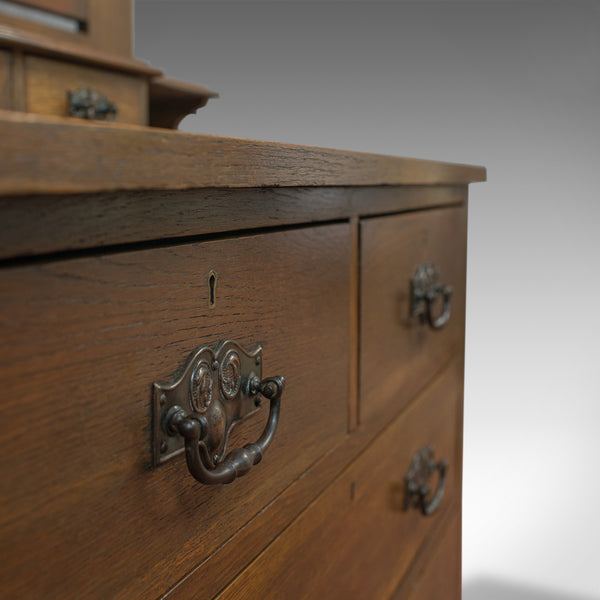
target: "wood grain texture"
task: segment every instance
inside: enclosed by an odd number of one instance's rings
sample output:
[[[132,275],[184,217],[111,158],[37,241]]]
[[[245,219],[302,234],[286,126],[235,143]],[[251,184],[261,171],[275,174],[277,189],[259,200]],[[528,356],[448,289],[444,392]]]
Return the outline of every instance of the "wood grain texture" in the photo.
[[[360,410],[361,422],[376,420],[383,423],[397,413],[427,381],[436,364],[443,363],[463,340],[465,323],[466,247],[467,206],[435,209],[419,213],[364,220],[361,229],[361,337]],[[434,330],[410,315],[410,282],[419,264],[426,261],[433,263],[438,269],[442,283],[453,285],[450,320],[442,329]]]
[[[410,573],[391,596],[390,600],[461,600],[461,515],[459,511],[453,511],[438,530],[432,533],[428,541],[421,550],[420,555],[411,569]]]
[[[12,53],[12,59],[11,63],[12,71],[12,110],[21,111],[25,111],[27,102],[26,91],[26,79],[25,56],[23,51],[19,49],[15,49]]]
[[[257,514],[209,557],[198,565],[162,597],[166,600],[187,600],[196,596],[200,589],[206,598],[212,598],[226,587],[231,581],[230,573],[242,571],[275,537],[280,535],[293,519],[297,517],[307,505],[317,498],[328,486],[350,463],[363,454],[380,432],[375,423],[365,423],[341,440],[338,444],[325,454],[279,495],[276,499]],[[430,381],[434,380],[455,360],[461,360],[462,354],[458,354],[430,375]],[[227,564],[230,569],[225,571],[222,566]]]
[[[87,6],[87,26],[86,35],[89,45],[103,52],[128,59],[132,59],[133,43],[133,0],[86,0]]]
[[[0,49],[0,109],[12,109],[12,79],[11,56],[9,52]]]
[[[115,118],[115,122],[145,125],[148,120],[148,84],[146,80],[135,76],[108,71],[86,66],[71,64],[50,59],[31,56],[25,56],[27,109],[31,113],[69,117],[67,91],[73,92],[81,88],[92,88],[107,97],[109,101],[117,105],[118,111]]]
[[[246,569],[218,596],[219,600],[230,599],[310,599],[387,598],[398,585],[403,574],[415,557],[419,545],[437,521],[453,503],[460,467],[456,462],[457,452],[456,423],[458,406],[462,401],[459,383],[462,369],[456,363],[438,379],[397,419],[379,436],[377,440]],[[426,444],[435,444],[436,456],[446,458],[450,463],[446,490],[440,510],[429,518],[415,510],[404,512],[402,508],[404,483],[403,477],[415,452]]]
[[[366,187],[327,187],[220,189],[215,188],[179,191],[116,192],[84,195],[13,197],[0,197],[0,210],[4,225],[0,230],[0,258],[6,258],[129,243],[179,238],[253,228],[278,227],[300,223],[314,223],[348,218],[359,215],[392,213],[426,207],[461,203],[466,197],[466,186],[386,186]],[[22,234],[26,224],[27,235]]]
[[[485,179],[485,168],[310,147],[184,133],[175,131],[128,127],[116,124],[75,123],[68,119],[26,115],[0,111],[0,135],[6,142],[0,150],[0,194],[71,193],[123,189],[181,189],[203,187],[303,186],[330,185],[422,185],[458,184]],[[36,178],[30,177],[35,169]]]
[[[5,388],[0,410],[0,470],[0,598],[121,599],[262,598],[401,598],[407,600],[459,599],[464,321],[464,266],[467,183],[486,180],[485,168],[283,144],[186,134],[126,124],[102,124],[1,110],[29,110],[26,79],[32,61],[43,75],[33,86],[42,108],[57,104],[53,86],[71,73],[101,73],[114,93],[128,75],[145,86],[139,95],[153,125],[175,126],[182,113],[206,103],[210,90],[157,77],[161,73],[131,57],[131,3],[127,0],[24,0],[60,11],[85,11],[86,32],[50,34],[42,25],[20,26],[19,20],[0,24],[0,84],[0,338],[0,372]],[[151,469],[151,382],[169,380],[194,347],[226,338],[263,346],[263,376],[282,374],[287,378],[279,427],[262,462],[230,486],[203,486],[191,479],[182,456],[155,470]],[[403,292],[394,287],[398,270],[422,254],[456,272],[453,324],[433,343],[387,310],[402,312]],[[449,483],[440,511],[430,518],[401,510],[403,478],[415,450],[434,443],[437,457],[450,460]],[[231,448],[257,439],[266,420],[266,408],[235,430]],[[3,54],[12,54],[11,105],[2,105]],[[216,308],[208,308],[207,273],[218,272]]]
[[[349,225],[335,225],[236,239],[5,269],[2,273],[0,300],[2,346],[0,370],[6,390],[0,416],[11,427],[2,429],[0,540],[0,593],[1,597],[86,598],[156,597],[214,551],[346,436],[349,371]],[[280,423],[272,445],[254,471],[230,486],[203,486],[193,481],[181,459],[150,471],[150,402],[152,381],[167,380],[196,346],[231,337],[246,345],[263,342],[264,374],[282,374],[287,378]],[[208,310],[206,276],[211,268],[220,274],[216,308]],[[238,430],[236,445],[258,437],[264,422],[257,418]]]

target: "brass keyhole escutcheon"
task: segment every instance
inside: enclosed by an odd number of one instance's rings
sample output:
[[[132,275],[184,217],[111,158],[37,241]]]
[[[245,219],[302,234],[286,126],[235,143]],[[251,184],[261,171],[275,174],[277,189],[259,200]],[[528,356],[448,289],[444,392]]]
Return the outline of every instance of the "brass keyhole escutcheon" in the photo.
[[[216,290],[217,286],[218,276],[216,272],[211,270],[208,275],[208,304],[210,309],[215,308],[216,304]]]

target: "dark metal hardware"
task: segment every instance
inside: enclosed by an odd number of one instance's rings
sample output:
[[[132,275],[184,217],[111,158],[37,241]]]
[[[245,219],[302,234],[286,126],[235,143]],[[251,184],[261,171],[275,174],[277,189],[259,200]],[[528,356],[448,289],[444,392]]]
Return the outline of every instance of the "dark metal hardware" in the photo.
[[[439,283],[439,274],[435,266],[428,262],[424,262],[417,267],[416,273],[411,279],[411,306],[410,308],[411,316],[418,316],[422,323],[427,322],[432,329],[441,329],[449,320],[451,311],[450,300],[452,292],[452,286]],[[434,318],[433,313],[433,306],[437,296],[443,297],[443,307],[440,315]]]
[[[216,304],[216,291],[218,279],[218,275],[215,271],[211,270],[208,276],[208,302],[209,308],[215,308]]]
[[[425,515],[432,515],[438,508],[444,495],[448,463],[444,460],[434,462],[434,449],[430,446],[420,448],[414,456],[405,478],[405,492],[403,509],[407,510],[411,507],[417,508]],[[429,480],[435,471],[439,471],[439,480],[437,489],[434,495],[429,500],[430,492]]]
[[[153,427],[154,465],[158,465],[184,451],[189,471],[195,479],[206,484],[228,483],[245,474],[262,459],[263,453],[272,441],[278,423],[284,380],[281,376],[262,378],[262,348],[258,346],[248,352],[234,341],[228,340],[217,345],[199,347],[189,358],[182,370],[168,384],[154,383],[154,423]],[[268,421],[258,440],[227,453],[228,438],[234,426],[260,409],[262,396],[270,401]]]
[[[73,92],[68,90],[67,95],[69,111],[69,116],[93,120],[114,120],[118,112],[118,108],[116,104],[109,101],[107,97],[90,88],[81,88]]]

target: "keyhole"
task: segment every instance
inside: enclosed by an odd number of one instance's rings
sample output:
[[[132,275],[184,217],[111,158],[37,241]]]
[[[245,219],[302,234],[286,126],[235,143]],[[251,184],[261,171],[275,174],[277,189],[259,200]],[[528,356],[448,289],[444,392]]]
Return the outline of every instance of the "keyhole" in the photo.
[[[210,271],[208,278],[209,298],[209,308],[214,308],[216,304],[216,293],[217,279],[217,275],[214,271]]]

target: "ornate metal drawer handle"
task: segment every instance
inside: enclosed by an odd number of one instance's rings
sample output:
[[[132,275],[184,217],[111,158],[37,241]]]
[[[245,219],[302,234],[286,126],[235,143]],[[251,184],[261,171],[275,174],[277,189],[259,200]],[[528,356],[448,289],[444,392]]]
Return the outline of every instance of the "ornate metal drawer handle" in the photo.
[[[154,383],[154,462],[156,466],[184,451],[189,471],[195,479],[206,484],[228,483],[245,474],[262,459],[264,452],[271,442],[277,427],[285,378],[278,376],[262,379],[262,348],[258,346],[249,352],[233,341],[225,341],[214,348],[210,346],[201,347],[192,354],[182,371],[168,384]],[[227,453],[228,436],[235,425],[256,412],[261,406],[262,396],[270,401],[268,421],[258,440]]]
[[[441,329],[449,320],[451,311],[450,300],[452,292],[452,286],[439,284],[439,274],[435,266],[430,263],[426,262],[419,265],[415,275],[411,279],[411,316],[419,316],[422,322],[427,321],[432,329]],[[441,314],[437,317],[433,317],[433,305],[438,295],[442,296],[443,300],[443,306]]]
[[[107,97],[90,88],[80,88],[74,92],[68,91],[67,96],[69,112],[69,116],[93,120],[114,120],[118,112],[118,108],[116,104],[108,100]]]
[[[436,463],[433,458],[434,454],[433,448],[429,446],[423,447],[414,455],[409,469],[405,477],[405,487],[404,510],[408,510],[411,506],[420,510],[425,515],[431,515],[438,509],[444,494],[448,464],[444,459]],[[427,499],[430,493],[430,488],[429,481],[432,475],[435,471],[439,471],[439,480],[437,490],[431,499]]]

